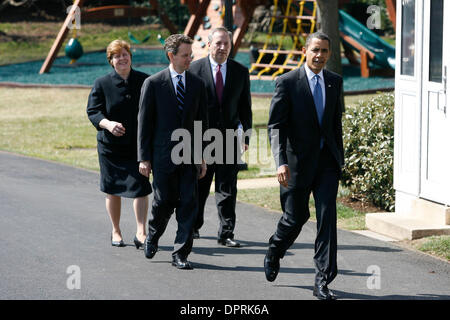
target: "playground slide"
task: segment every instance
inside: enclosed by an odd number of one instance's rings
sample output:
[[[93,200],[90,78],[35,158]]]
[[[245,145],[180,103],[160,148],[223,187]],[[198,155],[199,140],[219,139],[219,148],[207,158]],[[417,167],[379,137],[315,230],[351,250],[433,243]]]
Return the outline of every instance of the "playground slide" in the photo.
[[[339,28],[341,32],[350,37],[356,41],[375,55],[374,59],[372,62],[382,67],[389,67],[395,70],[395,48],[382,39],[376,34],[351,16],[342,10],[339,10]],[[350,43],[346,42],[346,44],[355,49]]]

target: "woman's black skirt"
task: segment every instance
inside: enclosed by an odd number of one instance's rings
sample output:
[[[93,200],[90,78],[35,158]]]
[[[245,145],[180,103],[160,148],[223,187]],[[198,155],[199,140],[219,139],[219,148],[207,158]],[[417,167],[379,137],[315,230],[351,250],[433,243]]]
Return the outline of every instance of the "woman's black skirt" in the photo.
[[[131,160],[99,153],[100,175],[100,190],[108,194],[129,198],[136,198],[146,196],[152,192],[151,186],[148,178],[139,173],[139,163],[135,160]]]

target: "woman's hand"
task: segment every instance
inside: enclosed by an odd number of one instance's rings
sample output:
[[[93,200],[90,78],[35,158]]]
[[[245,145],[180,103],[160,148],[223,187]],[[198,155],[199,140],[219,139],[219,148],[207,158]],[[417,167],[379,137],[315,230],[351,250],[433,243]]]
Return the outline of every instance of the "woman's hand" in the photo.
[[[119,137],[124,135],[125,133],[125,128],[121,123],[113,121],[110,121],[108,126],[108,130],[115,136]]]
[[[101,120],[99,124],[101,128],[103,128],[107,130],[112,134],[115,136],[119,137],[124,135],[125,133],[125,128],[121,123],[114,121],[107,120],[106,118],[102,120]]]

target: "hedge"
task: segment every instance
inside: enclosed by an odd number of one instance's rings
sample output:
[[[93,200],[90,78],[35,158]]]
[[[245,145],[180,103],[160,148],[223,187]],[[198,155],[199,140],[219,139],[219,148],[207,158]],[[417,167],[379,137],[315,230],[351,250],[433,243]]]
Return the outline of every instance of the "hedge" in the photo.
[[[343,185],[349,188],[352,197],[364,201],[368,201],[381,208],[388,211],[394,211],[395,199],[393,184],[393,161],[394,139],[394,93],[386,93],[366,101],[360,101],[355,107],[348,107],[343,118],[345,161],[343,176]]]

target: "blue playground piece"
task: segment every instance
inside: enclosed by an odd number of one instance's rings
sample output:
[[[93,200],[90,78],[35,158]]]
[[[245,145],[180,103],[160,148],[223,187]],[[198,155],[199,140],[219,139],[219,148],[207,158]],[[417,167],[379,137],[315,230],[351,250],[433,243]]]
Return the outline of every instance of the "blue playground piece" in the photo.
[[[389,44],[372,31],[358,21],[342,10],[339,10],[339,27],[340,31],[354,39],[370,51],[374,53],[375,57],[372,62],[380,66],[395,69],[395,48]],[[346,42],[350,47],[356,50],[352,45]]]

